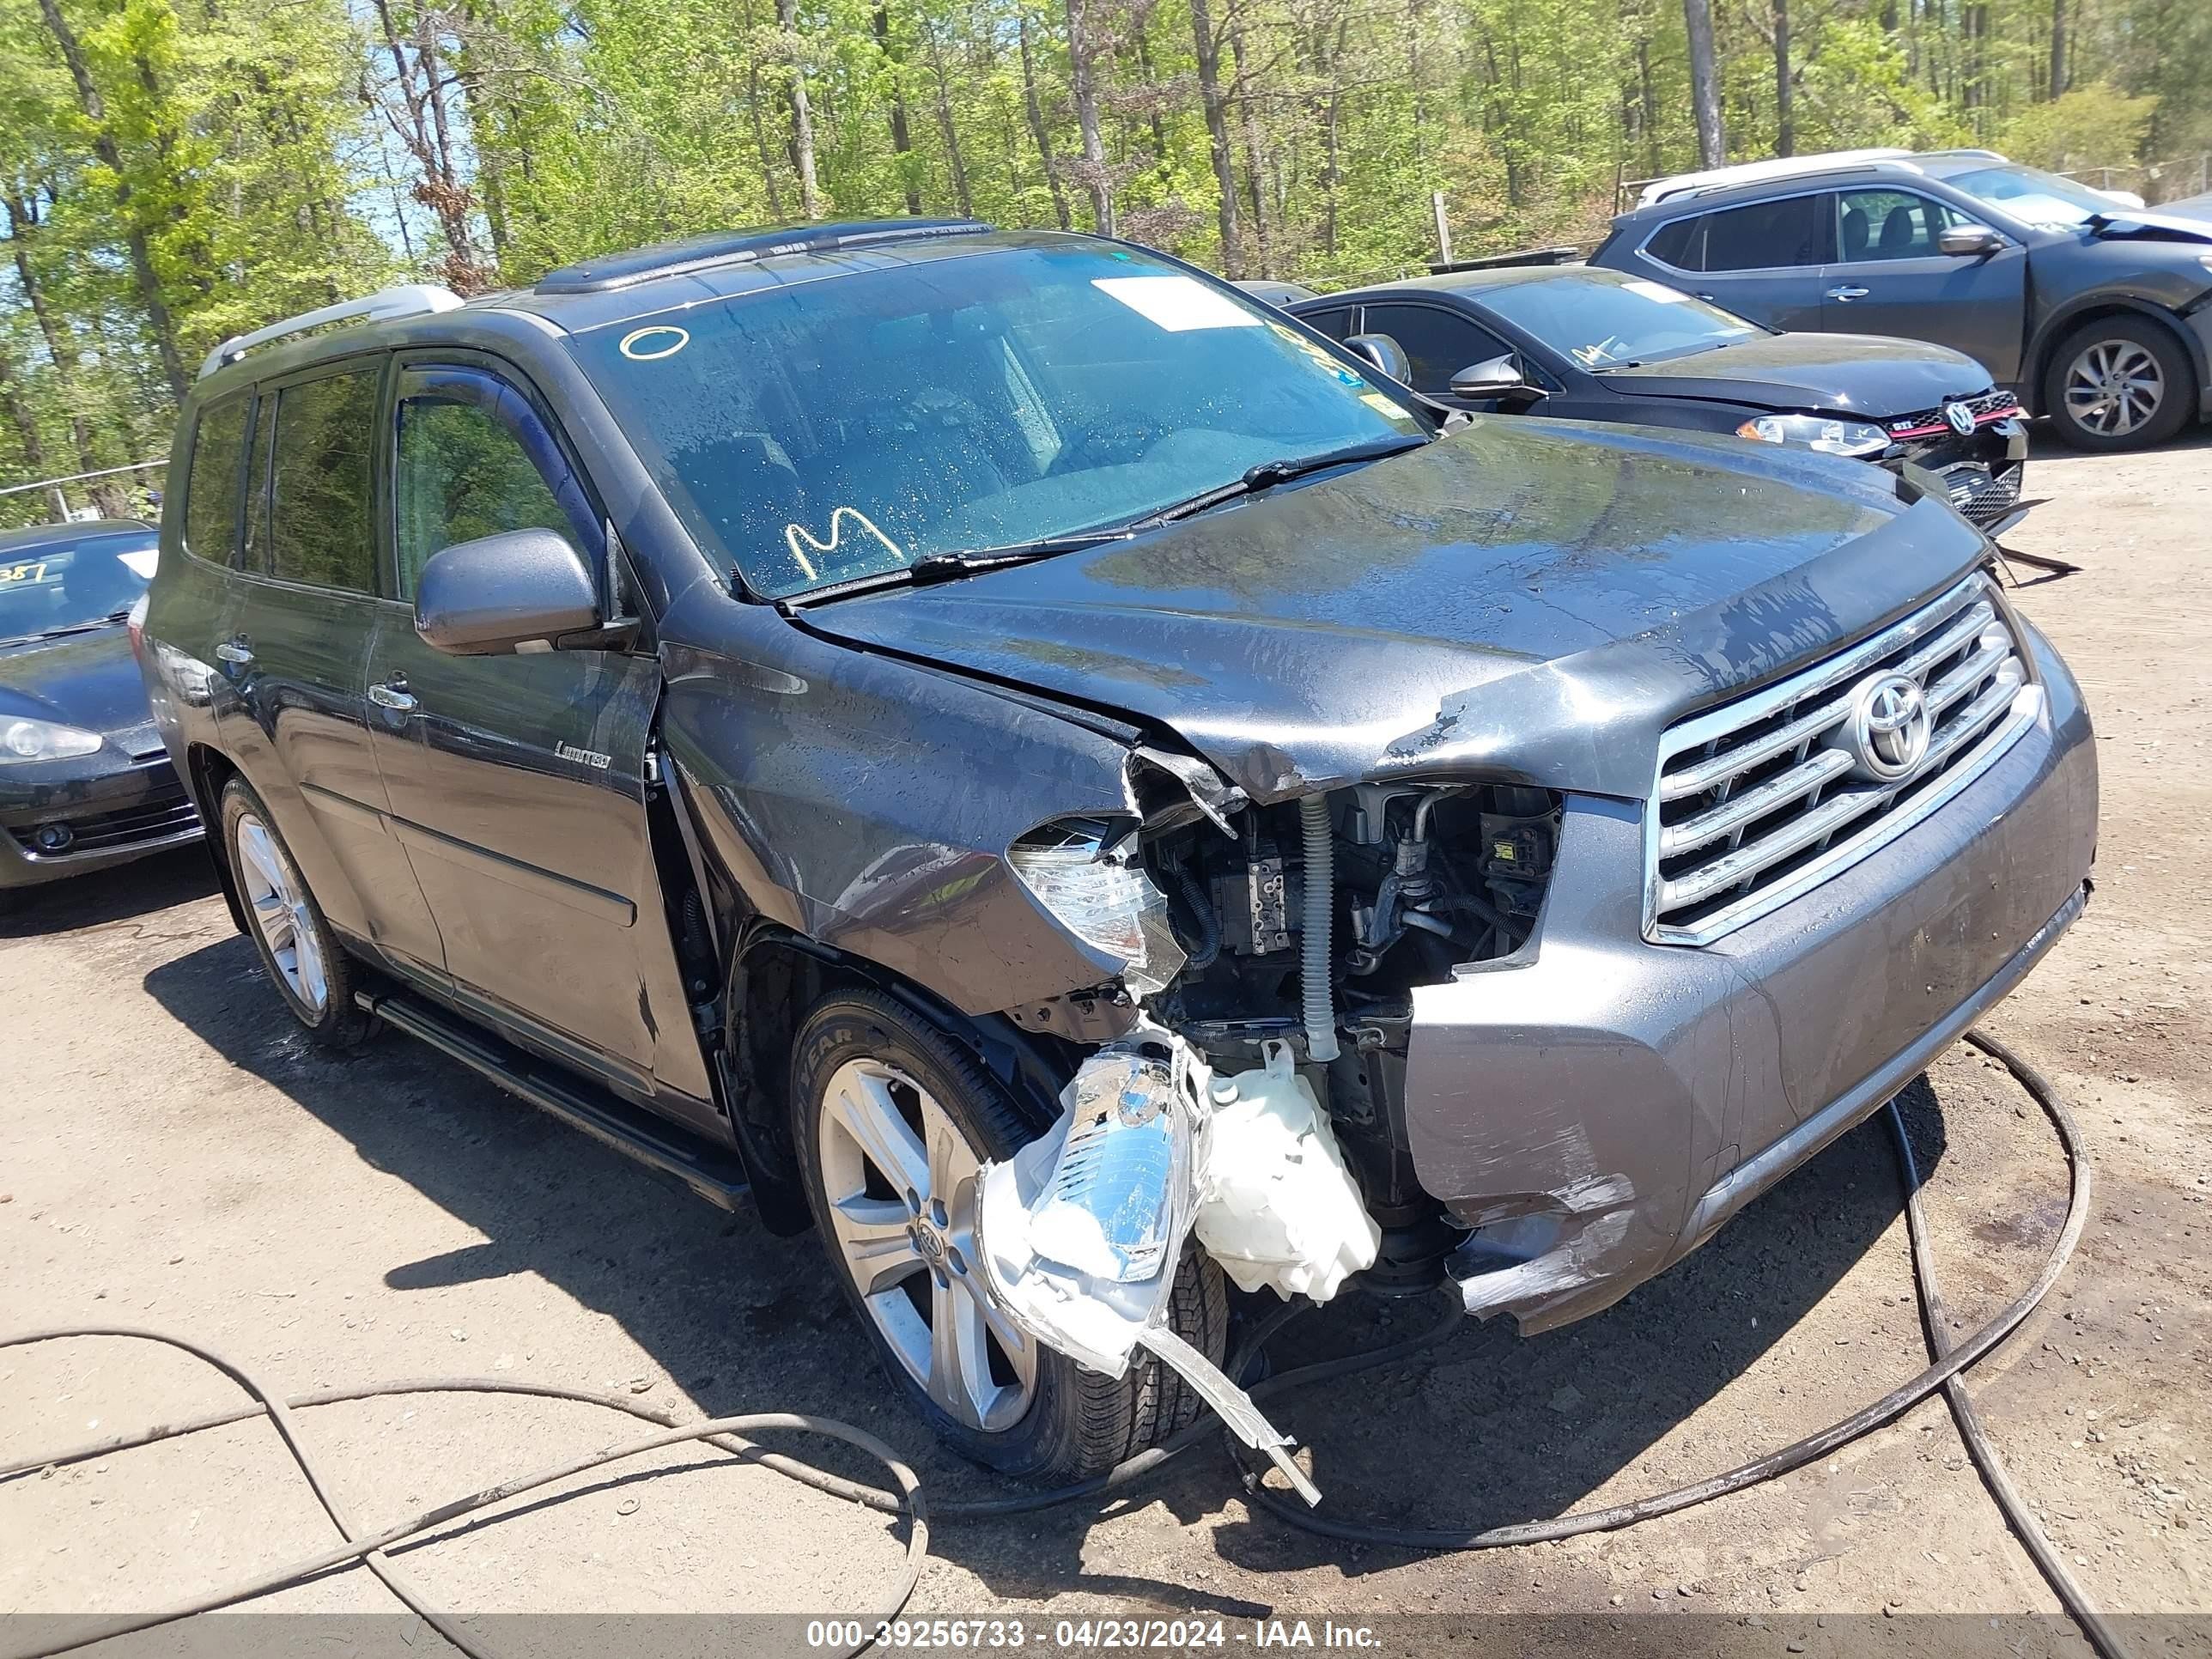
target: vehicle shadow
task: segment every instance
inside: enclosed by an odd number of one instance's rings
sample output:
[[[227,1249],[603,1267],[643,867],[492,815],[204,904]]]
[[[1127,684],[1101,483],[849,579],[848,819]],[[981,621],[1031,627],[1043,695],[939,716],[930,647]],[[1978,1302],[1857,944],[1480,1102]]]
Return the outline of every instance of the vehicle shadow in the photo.
[[[400,1178],[483,1236],[484,1243],[386,1267],[384,1282],[398,1293],[532,1273],[621,1327],[709,1415],[771,1410],[820,1413],[871,1428],[914,1459],[936,1508],[1018,1490],[943,1453],[890,1391],[813,1237],[775,1238],[748,1213],[725,1215],[543,1115],[428,1048],[389,1033],[351,1057],[312,1052],[275,1019],[248,941],[234,936],[155,968],[144,985],[164,1009],[230,1062],[275,1086],[346,1139],[371,1167]],[[1734,1223],[1712,1244],[1603,1316],[1527,1341],[1501,1324],[1461,1323],[1436,1352],[1279,1401],[1277,1421],[1313,1440],[1316,1474],[1336,1512],[1425,1525],[1433,1515],[1481,1526],[1561,1512],[1620,1472],[1790,1332],[1897,1218],[1902,1201],[1881,1122],[1850,1135]],[[944,1518],[933,1526],[930,1547],[1013,1602],[1079,1591],[1134,1608],[1255,1617],[1272,1607],[1232,1588],[1097,1571],[1084,1558],[1097,1502],[1008,1518]],[[1301,1318],[1275,1346],[1276,1370],[1406,1335],[1436,1321],[1440,1298],[1392,1304],[1354,1297]],[[1324,1542],[1255,1514],[1218,1532],[1222,1559],[1258,1574],[1330,1562],[1361,1573],[1402,1558]],[[1237,1479],[1211,1443],[1111,1506],[1160,1504],[1183,1526],[1235,1513]],[[1923,1168],[1942,1155],[1942,1115],[1924,1079],[1908,1093]],[[795,1439],[786,1449],[815,1459],[822,1443]]]
[[[209,854],[204,847],[191,845],[155,854],[119,867],[33,887],[9,890],[0,896],[0,939],[72,932],[143,916],[217,892],[219,884]]]

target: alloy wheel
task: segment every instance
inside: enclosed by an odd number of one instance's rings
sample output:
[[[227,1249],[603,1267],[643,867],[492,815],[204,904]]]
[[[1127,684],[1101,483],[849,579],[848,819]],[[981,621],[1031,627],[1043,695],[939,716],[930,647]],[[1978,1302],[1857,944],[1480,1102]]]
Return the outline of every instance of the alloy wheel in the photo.
[[[295,999],[319,1017],[327,1006],[329,991],[325,968],[305,892],[264,823],[250,811],[238,817],[234,836],[239,878],[245,900],[279,974]]]
[[[2069,414],[2081,428],[2106,437],[2126,436],[2148,422],[2158,412],[2165,395],[2165,378],[2154,356],[2142,346],[2128,339],[2107,339],[2091,343],[2075,356],[2067,372],[2064,396]]]
[[[863,1059],[845,1063],[830,1079],[817,1120],[820,1169],[835,1245],[878,1329],[907,1371],[939,1407],[968,1427],[997,1432],[1019,1422],[1035,1397],[1037,1366],[1036,1346],[985,1294],[974,1220],[979,1159],[950,1116],[927,1089],[886,1064]]]

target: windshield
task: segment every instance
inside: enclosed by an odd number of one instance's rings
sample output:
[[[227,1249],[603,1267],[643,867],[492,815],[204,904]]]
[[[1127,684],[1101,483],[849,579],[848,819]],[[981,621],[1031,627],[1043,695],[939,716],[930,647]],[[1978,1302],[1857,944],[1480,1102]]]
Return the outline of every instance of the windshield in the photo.
[[[1657,282],[1586,268],[1571,268],[1547,276],[1486,286],[1474,291],[1478,304],[1589,369],[1597,370],[1686,355],[1744,339],[1759,331],[1755,325],[1701,300]]]
[[[1948,176],[1944,182],[2027,224],[2062,228],[2076,226],[2095,215],[2112,215],[2119,205],[2114,200],[2071,179],[2029,167],[2008,163]]]
[[[703,547],[720,547],[757,593],[777,598],[898,568],[930,556],[1001,547],[1130,520],[1240,477],[1247,468],[1425,432],[1419,421],[1379,387],[1267,307],[1130,249],[1074,241],[967,253],[817,278],[628,319],[581,336],[578,353],[666,495]]]
[[[52,539],[0,548],[0,640],[31,638],[118,618],[147,588],[155,567],[157,535],[152,531],[72,537],[64,527],[57,527]]]

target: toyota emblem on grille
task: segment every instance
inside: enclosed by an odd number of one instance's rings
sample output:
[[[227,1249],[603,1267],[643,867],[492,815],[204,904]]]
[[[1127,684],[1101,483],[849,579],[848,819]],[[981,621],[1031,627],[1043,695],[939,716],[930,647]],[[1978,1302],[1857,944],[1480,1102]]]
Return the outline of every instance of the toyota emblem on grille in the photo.
[[[1887,673],[1863,682],[1856,693],[1844,734],[1850,751],[1865,775],[1883,782],[1894,781],[1912,773],[1925,759],[1931,742],[1932,723],[1922,687],[1909,677]]]
[[[1946,421],[1957,434],[1962,436],[1971,435],[1975,428],[1976,422],[1974,413],[1968,404],[1960,402],[1949,402],[1943,405],[1942,413]]]

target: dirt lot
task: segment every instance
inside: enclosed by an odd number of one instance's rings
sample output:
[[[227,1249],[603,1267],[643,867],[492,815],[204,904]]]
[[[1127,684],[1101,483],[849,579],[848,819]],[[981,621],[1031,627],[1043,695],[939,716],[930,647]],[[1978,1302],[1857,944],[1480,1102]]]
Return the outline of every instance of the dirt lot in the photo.
[[[811,1239],[781,1240],[690,1200],[396,1035],[338,1061],[297,1041],[194,855],[45,896],[0,925],[0,1326],[116,1321],[191,1331],[293,1390],[398,1376],[489,1371],[641,1395],[703,1414],[802,1409],[859,1422],[910,1450],[941,1494],[989,1491],[892,1406]],[[2031,488],[2050,498],[2017,541],[2086,567],[2019,594],[2084,680],[2099,723],[2106,802],[2097,895],[2082,922],[1991,1021],[2079,1103],[2099,1184],[2081,1255],[2045,1307],[1971,1382],[2012,1473],[2093,1595],[2111,1611],[2203,1615],[2212,1606],[2212,1267],[2208,1267],[2212,808],[2212,441],[2130,459],[2039,456]],[[1781,1482],[1638,1528],[1540,1549],[1430,1559],[1325,1545],[1251,1510],[1212,1450],[1111,1509],[938,1527],[915,1612],[1277,1614],[1587,1613],[1683,1650],[1958,1651],[1944,1627],[1881,1613],[2041,1614],[2057,1605],[1992,1506],[1937,1404]],[[1417,1523],[1504,1522],[1638,1496],[1796,1438],[1923,1365],[1893,1155],[1877,1120],[1758,1204],[1700,1254],[1599,1319],[1533,1340],[1471,1323],[1432,1357],[1288,1405],[1333,1510]],[[605,1476],[407,1554],[408,1569],[447,1606],[477,1612],[867,1611],[896,1565],[900,1535],[878,1518],[710,1453],[664,1457],[664,1477]],[[164,1604],[327,1543],[331,1530],[263,1424],[0,1484],[0,1610],[111,1611]],[[1911,1094],[1947,1287],[1969,1325],[2030,1278],[2063,1212],[2063,1171],[2048,1126],[2002,1073],[1962,1048]],[[384,1520],[626,1433],[629,1425],[561,1403],[428,1397],[314,1411],[304,1422],[361,1517]],[[177,1355],[106,1340],[0,1352],[0,1459],[228,1402],[228,1385]],[[352,1571],[258,1604],[272,1611],[389,1610],[387,1593]],[[1351,1309],[1297,1327],[1291,1359],[1369,1340],[1373,1316]],[[2142,1651],[2181,1651],[2187,1635],[2141,1625]],[[2083,1650],[2046,1627],[2024,1650]]]

